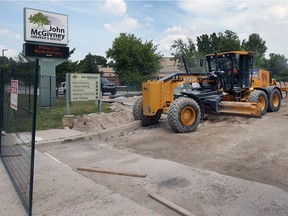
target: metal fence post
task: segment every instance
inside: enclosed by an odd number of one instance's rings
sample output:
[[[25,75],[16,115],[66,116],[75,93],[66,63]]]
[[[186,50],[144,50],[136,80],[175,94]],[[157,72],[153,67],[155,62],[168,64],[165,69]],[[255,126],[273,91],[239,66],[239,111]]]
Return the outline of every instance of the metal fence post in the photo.
[[[2,72],[2,68],[0,66],[0,86],[1,84],[0,89],[0,157],[1,155],[1,151],[2,137],[3,123],[4,109],[3,111],[4,105],[3,107],[4,99],[3,101],[4,95],[4,83],[3,78],[4,76]]]
[[[33,195],[33,191],[34,173],[34,166],[35,150],[35,146],[36,128],[36,123],[37,105],[37,92],[38,88],[39,72],[39,59],[37,58],[36,60],[34,85],[34,89],[33,114],[32,131],[31,150],[31,157],[30,176],[30,181],[29,200],[29,216],[32,216],[32,211]]]

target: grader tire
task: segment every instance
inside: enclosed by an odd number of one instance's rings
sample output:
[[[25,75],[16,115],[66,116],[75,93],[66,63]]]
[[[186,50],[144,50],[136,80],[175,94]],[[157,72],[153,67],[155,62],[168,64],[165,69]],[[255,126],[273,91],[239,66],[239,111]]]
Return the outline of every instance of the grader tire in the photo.
[[[143,115],[143,108],[142,97],[138,98],[135,102],[133,106],[133,116],[135,120],[141,120]]]
[[[151,116],[147,116],[143,115],[143,107],[142,96],[135,101],[135,102],[133,106],[133,115],[135,120],[141,120],[142,124],[142,126],[149,126],[155,124],[159,121],[160,118],[162,113],[160,109],[155,115]]]
[[[267,96],[265,92],[260,90],[255,90],[249,95],[248,100],[249,102],[253,102],[260,103],[261,107],[261,115],[263,115],[267,112],[268,106],[268,101]]]
[[[170,105],[167,116],[168,122],[170,126],[175,132],[182,133],[188,133],[196,130],[197,127],[200,122],[201,112],[198,103],[194,100],[190,98],[178,98]]]
[[[159,120],[161,116],[162,113],[163,112],[159,110],[155,115],[151,116],[147,116],[143,115],[142,120],[142,126],[148,126],[153,125],[157,123],[158,123]]]
[[[268,104],[268,111],[271,112],[276,112],[280,110],[281,104],[281,95],[278,89],[274,88],[276,89],[273,89],[269,97]]]

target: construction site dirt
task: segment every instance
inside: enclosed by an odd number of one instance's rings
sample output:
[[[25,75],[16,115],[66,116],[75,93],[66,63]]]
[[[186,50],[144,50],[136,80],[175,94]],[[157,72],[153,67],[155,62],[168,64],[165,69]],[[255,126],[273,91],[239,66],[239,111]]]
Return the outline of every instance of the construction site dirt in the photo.
[[[103,140],[95,139],[80,141],[68,142],[58,145],[44,146],[36,148],[42,152],[48,153],[70,167],[77,172],[112,191],[130,199],[142,206],[151,209],[161,215],[179,215],[173,211],[165,207],[148,197],[149,192],[157,192],[197,215],[288,215],[288,201],[281,198],[288,196],[288,99],[283,99],[281,108],[279,112],[269,112],[261,118],[250,118],[237,116],[209,115],[207,121],[202,121],[196,131],[191,133],[176,133],[172,131],[167,122],[166,116],[163,114],[158,124],[152,126],[127,129],[107,137]],[[113,105],[118,114],[96,115],[89,115],[80,117],[73,122],[73,129],[85,132],[94,132],[134,121],[132,115],[132,105],[136,98],[119,98]],[[142,178],[114,175],[76,170],[80,167],[99,168],[127,171],[147,174],[146,180]],[[270,192],[266,188],[276,188],[277,192]],[[246,196],[240,199],[241,194]]]

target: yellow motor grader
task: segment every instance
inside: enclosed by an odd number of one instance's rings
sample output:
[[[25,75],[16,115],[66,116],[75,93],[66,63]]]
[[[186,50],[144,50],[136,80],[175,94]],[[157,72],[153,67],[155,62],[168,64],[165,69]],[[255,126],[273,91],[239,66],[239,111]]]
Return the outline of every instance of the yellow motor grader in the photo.
[[[137,100],[133,107],[133,115],[136,120],[141,120],[143,126],[148,126],[157,123],[160,118],[162,113],[166,113],[169,125],[175,132],[184,133],[195,131],[201,119],[205,119],[207,114],[220,114],[222,113],[260,117],[268,111],[274,112],[279,110],[281,106],[282,93],[279,87],[270,85],[270,76],[269,71],[258,69],[253,69],[253,52],[245,51],[232,51],[228,52],[210,54],[205,56],[205,60],[208,71],[207,73],[189,73],[186,68],[186,73],[175,73],[157,80],[153,80],[142,83],[142,97]],[[183,90],[177,92],[180,88]]]

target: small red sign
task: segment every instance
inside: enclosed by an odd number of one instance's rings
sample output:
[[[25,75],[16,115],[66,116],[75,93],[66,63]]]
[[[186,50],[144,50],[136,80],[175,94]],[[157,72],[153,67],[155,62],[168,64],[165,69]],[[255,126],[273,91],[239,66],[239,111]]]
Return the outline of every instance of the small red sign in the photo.
[[[18,104],[18,80],[11,80],[11,84],[10,99],[10,107],[15,110],[17,110]]]

